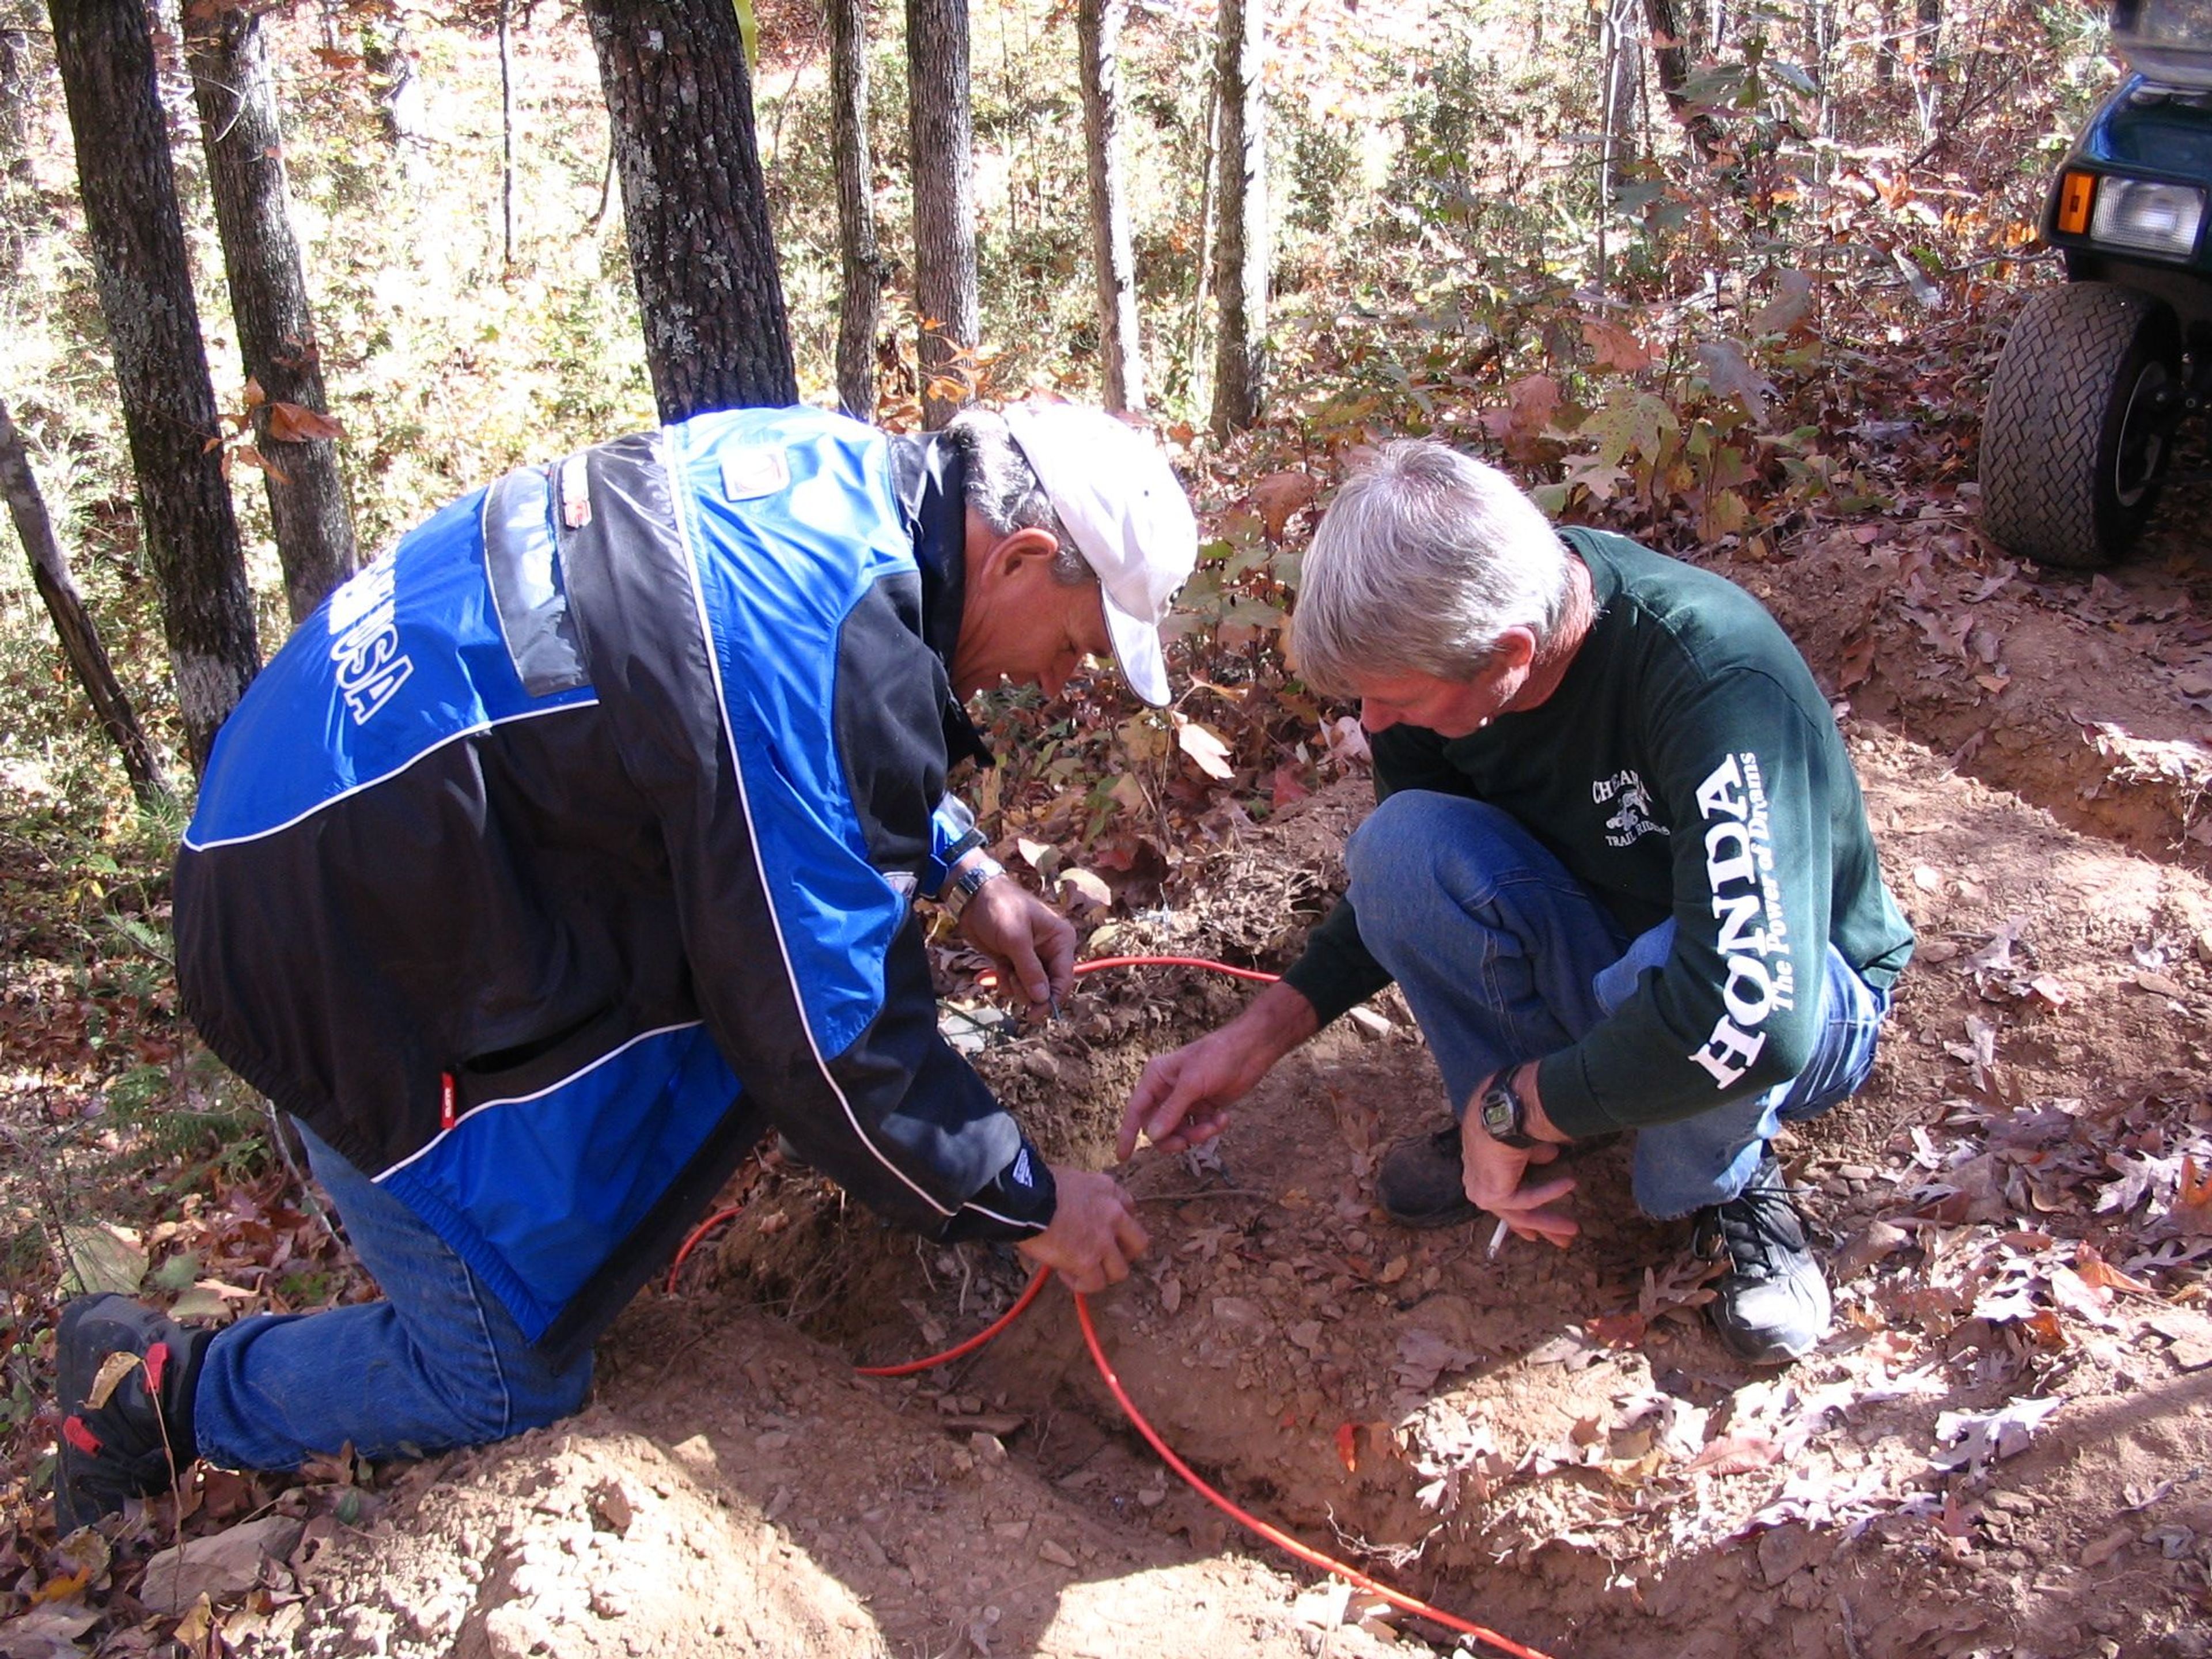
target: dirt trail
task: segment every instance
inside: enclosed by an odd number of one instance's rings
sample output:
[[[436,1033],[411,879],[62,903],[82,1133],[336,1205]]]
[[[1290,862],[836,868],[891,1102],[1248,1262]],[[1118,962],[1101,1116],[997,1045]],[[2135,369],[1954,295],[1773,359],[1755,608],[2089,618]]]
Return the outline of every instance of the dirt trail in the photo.
[[[1182,1453],[1249,1506],[1420,1594],[1559,1656],[2207,1655],[2212,1642],[2212,1339],[2201,1267],[2212,1243],[2212,1122],[2204,1019],[2212,1005],[2212,832],[2200,831],[2212,564],[2175,528],[2143,562],[2099,580],[2053,581],[1985,559],[1953,523],[1936,519],[1820,538],[1784,563],[1729,572],[1766,596],[1853,711],[1847,726],[1892,882],[1923,939],[1872,1085],[1783,1146],[1837,1266],[1838,1334],[1784,1373],[1747,1373],[1705,1336],[1682,1229],[1635,1214],[1620,1145],[1575,1154],[1583,1238],[1565,1254],[1514,1242],[1490,1258],[1486,1228],[1413,1236],[1371,1208],[1379,1152],[1439,1109],[1433,1066],[1391,998],[1379,1033],[1342,1024],[1267,1079],[1208,1161],[1141,1157],[1130,1173],[1156,1243],[1142,1276],[1097,1304],[1103,1340],[1133,1393]],[[1207,1655],[1402,1653],[1424,1633],[1248,1549],[1119,1423],[1056,1289],[991,1349],[946,1372],[902,1382],[857,1379],[850,1364],[922,1352],[1004,1308],[1022,1277],[1009,1254],[918,1246],[845,1209],[811,1177],[772,1170],[671,1294],[647,1291],[605,1340],[594,1407],[561,1429],[404,1472],[358,1533],[320,1522],[296,1559],[299,1589],[224,1625],[242,1655]],[[1142,1057],[1233,1009],[1240,988],[1152,970],[1090,981],[1057,1030],[988,1053],[991,1076],[1059,1147],[1097,1149]],[[1189,913],[1151,924],[1158,943],[1275,955],[1321,907],[1365,787],[1354,779],[1246,838]]]

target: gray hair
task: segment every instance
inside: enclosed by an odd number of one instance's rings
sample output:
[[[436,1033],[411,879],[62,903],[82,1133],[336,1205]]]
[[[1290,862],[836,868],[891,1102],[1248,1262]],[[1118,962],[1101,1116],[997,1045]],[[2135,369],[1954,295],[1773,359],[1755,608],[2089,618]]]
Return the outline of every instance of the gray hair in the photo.
[[[1059,545],[1051,567],[1053,580],[1071,587],[1097,581],[1097,576],[1063,526],[1048,495],[1016,442],[1003,416],[994,411],[970,407],[956,416],[942,434],[963,460],[965,500],[994,535],[1004,537],[1024,528],[1040,528],[1054,535]]]
[[[1400,440],[1363,456],[1327,511],[1304,561],[1292,628],[1293,659],[1307,685],[1326,695],[1346,695],[1368,676],[1417,673],[1452,681],[1471,678],[1508,629],[1523,625],[1534,631],[1540,650],[1557,630],[1571,594],[1567,552],[1550,521],[1504,473],[1431,440]]]

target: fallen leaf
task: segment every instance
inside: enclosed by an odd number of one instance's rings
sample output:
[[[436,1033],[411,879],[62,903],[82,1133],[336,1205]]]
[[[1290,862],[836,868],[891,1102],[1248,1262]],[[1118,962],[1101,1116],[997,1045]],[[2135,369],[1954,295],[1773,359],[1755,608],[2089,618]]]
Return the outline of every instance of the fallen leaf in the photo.
[[[1206,726],[1179,714],[1176,715],[1177,744],[1208,775],[1222,781],[1234,777],[1235,771],[1226,744]]]
[[[1611,1347],[1622,1349],[1634,1347],[1641,1342],[1648,1328],[1648,1319],[1641,1312],[1628,1312],[1616,1315],[1599,1316],[1586,1322],[1585,1328],[1594,1339]]]
[[[1110,908],[1113,901],[1112,891],[1103,879],[1091,871],[1079,868],[1072,868],[1060,872],[1057,884],[1063,889],[1072,889],[1080,902],[1077,908],[1087,907],[1103,908]]]
[[[149,1258],[135,1233],[105,1224],[67,1224],[61,1229],[66,1267],[63,1277],[63,1289],[66,1294],[113,1292],[128,1296],[137,1292],[149,1268]]]
[[[1752,1434],[1727,1435],[1709,1443],[1684,1467],[1686,1473],[1708,1473],[1721,1478],[1746,1474],[1772,1466],[1783,1454],[1778,1443],[1766,1437]]]

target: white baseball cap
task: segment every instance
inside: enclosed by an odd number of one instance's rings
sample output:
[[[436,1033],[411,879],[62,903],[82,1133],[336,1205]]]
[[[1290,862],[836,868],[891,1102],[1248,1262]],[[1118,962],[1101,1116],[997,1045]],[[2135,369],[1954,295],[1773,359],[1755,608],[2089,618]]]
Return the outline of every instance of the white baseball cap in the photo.
[[[1118,665],[1130,689],[1148,703],[1159,708],[1172,701],[1158,627],[1197,562],[1197,529],[1192,508],[1162,449],[1137,429],[1103,410],[1069,404],[1028,403],[1005,410],[1008,428],[1075,545],[1101,580],[1104,613]]]

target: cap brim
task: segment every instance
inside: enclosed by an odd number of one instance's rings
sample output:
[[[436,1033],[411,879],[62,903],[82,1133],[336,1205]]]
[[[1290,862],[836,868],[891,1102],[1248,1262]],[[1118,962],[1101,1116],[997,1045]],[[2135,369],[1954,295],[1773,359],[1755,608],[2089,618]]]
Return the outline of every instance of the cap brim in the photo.
[[[1158,625],[1138,619],[1121,609],[1102,591],[1103,606],[1118,667],[1127,686],[1143,701],[1154,708],[1165,707],[1173,701]]]

